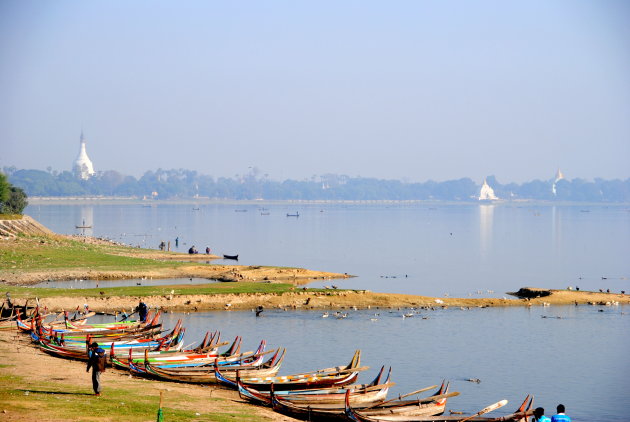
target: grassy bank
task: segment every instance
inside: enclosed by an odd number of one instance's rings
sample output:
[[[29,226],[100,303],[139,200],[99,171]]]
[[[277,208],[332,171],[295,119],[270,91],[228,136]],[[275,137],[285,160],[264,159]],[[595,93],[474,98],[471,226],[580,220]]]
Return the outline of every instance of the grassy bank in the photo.
[[[20,214],[4,214],[0,213],[0,220],[20,220],[22,219],[22,215]]]
[[[295,287],[287,283],[270,283],[248,282],[198,284],[190,285],[180,284],[151,286],[106,287],[106,282],[103,282],[104,286],[99,288],[87,289],[43,288],[12,286],[2,286],[1,291],[10,293],[12,298],[43,298],[66,297],[97,298],[108,296],[120,297],[135,296],[141,297],[177,295],[218,295],[241,294],[281,294],[294,291]],[[308,289],[308,292],[328,292],[322,289]]]
[[[144,250],[110,244],[93,244],[59,236],[51,237],[41,237],[21,236],[16,239],[0,242],[0,267],[6,270],[21,271],[54,270],[64,269],[87,268],[94,270],[111,270],[122,271],[184,266],[187,263],[158,261],[140,257]]]

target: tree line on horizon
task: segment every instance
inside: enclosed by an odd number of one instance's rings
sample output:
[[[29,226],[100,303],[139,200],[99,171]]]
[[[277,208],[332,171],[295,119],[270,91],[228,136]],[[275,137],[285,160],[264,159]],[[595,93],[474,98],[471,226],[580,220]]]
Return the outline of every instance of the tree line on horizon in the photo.
[[[112,170],[101,172],[86,180],[77,179],[70,171],[59,172],[5,167],[3,171],[13,185],[22,189],[29,196],[69,197],[84,196],[111,196],[162,199],[190,198],[201,197],[215,199],[251,200],[259,199],[272,200],[423,200],[476,201],[479,194],[480,185],[469,178],[464,178],[440,182],[432,181],[410,183],[401,181],[330,174],[312,177],[308,180],[294,180],[274,181],[254,170],[247,175],[216,178],[190,170],[178,169],[147,171],[138,179]],[[598,178],[590,182],[583,179],[535,180],[520,184],[514,183],[502,184],[493,176],[488,176],[487,181],[499,198],[505,200],[533,200],[591,202],[630,202],[630,180],[605,180]]]

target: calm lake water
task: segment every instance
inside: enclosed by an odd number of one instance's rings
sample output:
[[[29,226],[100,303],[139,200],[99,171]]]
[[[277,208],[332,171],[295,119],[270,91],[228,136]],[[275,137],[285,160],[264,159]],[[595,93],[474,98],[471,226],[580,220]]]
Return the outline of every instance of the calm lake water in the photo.
[[[148,208],[140,205],[30,205],[26,212],[57,233],[81,233],[76,224],[93,226],[84,233],[155,249],[162,240],[174,247],[177,236],[181,252],[194,245],[201,251],[208,245],[215,254],[239,254],[239,264],[291,266],[353,274],[358,278],[314,284],[436,296],[502,296],[523,286],[562,288],[576,285],[585,290],[630,291],[630,209],[626,206],[453,205],[433,204],[348,205],[334,204],[185,205],[159,204]],[[282,346],[289,348],[282,374],[347,363],[355,349],[363,350],[363,363],[372,367],[360,380],[369,382],[381,365],[393,366],[394,394],[404,393],[448,379],[462,395],[448,401],[451,409],[473,412],[504,397],[510,401],[505,412],[515,409],[527,393],[536,394],[536,403],[552,414],[557,403],[564,403],[574,420],[626,421],[630,412],[630,360],[630,311],[629,307],[566,306],[546,308],[443,310],[421,312],[424,317],[402,318],[402,311],[375,310],[351,311],[346,319],[322,318],[322,312],[265,310],[261,319],[248,312],[211,312],[186,315],[166,314],[167,325],[174,325],[176,318],[185,318],[188,342],[200,340],[205,331],[219,329],[226,340],[242,334],[250,350],[264,337],[271,347]],[[480,384],[467,382],[466,378],[480,378]],[[300,212],[298,218],[285,215]]]

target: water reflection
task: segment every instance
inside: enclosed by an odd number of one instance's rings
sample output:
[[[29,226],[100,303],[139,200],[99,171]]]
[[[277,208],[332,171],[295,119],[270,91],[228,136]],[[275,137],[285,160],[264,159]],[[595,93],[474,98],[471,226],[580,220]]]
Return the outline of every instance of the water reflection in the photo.
[[[479,214],[480,220],[479,224],[480,230],[480,247],[481,257],[485,259],[488,255],[492,247],[493,225],[494,205],[490,204],[486,204],[482,205],[479,205]]]
[[[78,233],[85,236],[93,236],[94,215],[94,211],[93,206],[81,206],[79,209],[79,217],[76,222],[75,227]]]
[[[562,242],[563,242],[562,231],[562,213],[560,209],[555,206],[551,206],[552,222],[552,235],[554,251],[557,255],[561,252]]]

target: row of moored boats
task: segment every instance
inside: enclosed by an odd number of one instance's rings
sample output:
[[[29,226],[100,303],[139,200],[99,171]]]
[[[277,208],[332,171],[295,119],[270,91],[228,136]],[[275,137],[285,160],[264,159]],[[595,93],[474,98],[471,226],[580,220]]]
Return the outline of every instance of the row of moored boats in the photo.
[[[112,366],[128,371],[135,376],[193,384],[218,384],[237,390],[242,398],[257,404],[271,407],[278,412],[305,420],[372,422],[397,421],[401,422],[484,421],[525,421],[532,413],[533,397],[528,396],[523,403],[514,413],[496,418],[488,417],[487,413],[504,406],[508,402],[503,400],[486,407],[471,416],[444,416],[448,398],[459,396],[459,392],[449,390],[449,384],[444,382],[389,399],[386,395],[394,384],[391,380],[391,367],[387,372],[384,366],[370,383],[357,383],[359,374],[370,367],[361,366],[361,352],[357,349],[348,364],[288,375],[278,375],[286,354],[285,348],[267,350],[265,340],[253,351],[241,351],[242,337],[237,337],[232,342],[222,341],[220,331],[208,332],[197,345],[183,346],[185,330],[180,319],[171,330],[164,330],[158,313],[148,316],[145,322],[135,321],[120,321],[108,323],[90,323],[91,313],[70,317],[68,313],[47,314],[38,308],[12,307],[11,313],[5,303],[1,309],[0,328],[16,327],[21,331],[29,334],[36,345],[45,352],[63,358],[88,360],[89,344],[96,341],[107,353]],[[430,391],[430,396],[419,396]]]

